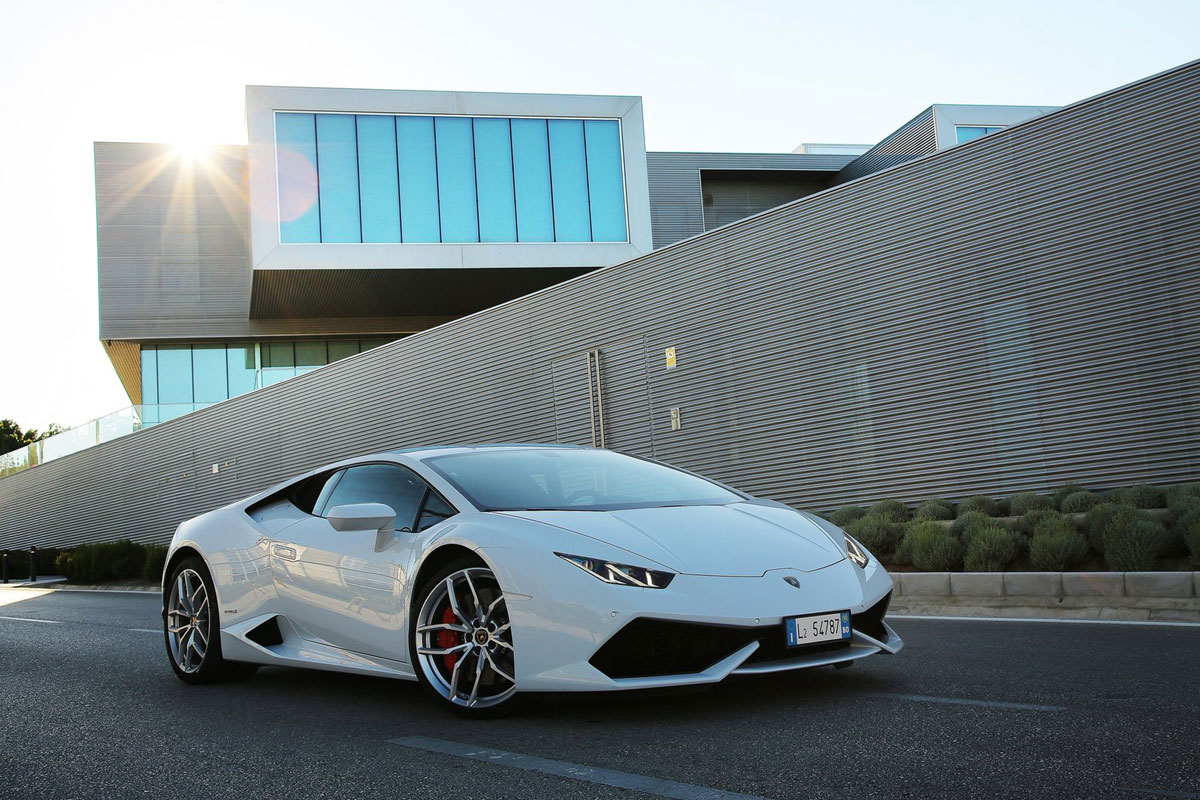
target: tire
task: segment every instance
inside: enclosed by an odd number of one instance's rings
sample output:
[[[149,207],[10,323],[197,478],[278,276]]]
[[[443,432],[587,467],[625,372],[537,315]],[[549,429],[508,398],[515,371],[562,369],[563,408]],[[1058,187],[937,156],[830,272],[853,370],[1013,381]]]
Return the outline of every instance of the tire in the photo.
[[[248,677],[258,669],[258,665],[224,660],[221,653],[219,629],[219,610],[216,604],[215,587],[208,569],[201,558],[193,556],[181,561],[172,572],[170,581],[164,586],[164,638],[169,662],[177,677],[188,684],[202,684]]]
[[[445,707],[461,715],[473,718],[494,718],[508,715],[528,705],[531,697],[518,692],[515,677],[515,651],[507,608],[499,583],[490,569],[476,559],[460,559],[449,564],[422,583],[414,599],[410,644],[412,663],[420,684]]]

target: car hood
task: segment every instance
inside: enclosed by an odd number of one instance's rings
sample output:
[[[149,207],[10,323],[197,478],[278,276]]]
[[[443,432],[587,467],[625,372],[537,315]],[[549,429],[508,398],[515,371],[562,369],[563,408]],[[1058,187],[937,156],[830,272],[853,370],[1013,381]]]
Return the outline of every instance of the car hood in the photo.
[[[759,576],[772,569],[789,568],[804,571],[820,569],[846,558],[842,548],[821,527],[789,508],[748,503],[715,506],[660,507],[609,511],[580,511],[558,510],[506,511],[501,513],[566,529],[648,558],[681,574],[720,576]],[[593,556],[585,551],[573,555]]]

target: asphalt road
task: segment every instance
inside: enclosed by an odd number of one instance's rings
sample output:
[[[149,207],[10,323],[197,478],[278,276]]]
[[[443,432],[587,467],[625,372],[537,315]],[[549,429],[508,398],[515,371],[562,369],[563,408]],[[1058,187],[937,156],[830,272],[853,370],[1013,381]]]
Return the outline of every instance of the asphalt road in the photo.
[[[520,716],[487,722],[464,721],[441,710],[412,683],[270,667],[241,683],[199,687],[184,686],[170,671],[157,627],[158,599],[152,595],[56,592],[18,602],[0,594],[0,798],[205,797],[577,798],[677,796],[694,800],[729,797],[697,786],[767,798],[1200,798],[1200,627],[926,620],[894,620],[908,647],[898,656],[870,658],[845,671],[823,669],[737,682],[687,694],[556,697]],[[584,767],[621,772],[650,792],[613,788],[613,774]]]

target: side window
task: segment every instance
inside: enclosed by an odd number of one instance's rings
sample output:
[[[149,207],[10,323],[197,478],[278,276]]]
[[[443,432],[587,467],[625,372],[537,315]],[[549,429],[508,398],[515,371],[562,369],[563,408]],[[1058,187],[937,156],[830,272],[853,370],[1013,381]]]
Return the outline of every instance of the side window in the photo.
[[[384,464],[369,464],[348,468],[333,488],[322,510],[322,516],[335,506],[363,503],[382,503],[391,507],[396,513],[395,527],[397,531],[412,531],[427,488],[426,484],[408,470],[400,466]]]
[[[422,531],[443,520],[456,515],[457,511],[436,493],[430,489],[424,503],[415,531]]]
[[[320,490],[317,495],[317,502],[312,504],[312,509],[304,509],[308,512],[318,516],[323,515],[325,504],[329,502],[329,495],[333,493],[338,481],[342,480],[342,475],[346,474],[346,470],[342,469],[338,469],[331,473],[324,476],[324,480],[313,480],[314,485],[319,486]]]

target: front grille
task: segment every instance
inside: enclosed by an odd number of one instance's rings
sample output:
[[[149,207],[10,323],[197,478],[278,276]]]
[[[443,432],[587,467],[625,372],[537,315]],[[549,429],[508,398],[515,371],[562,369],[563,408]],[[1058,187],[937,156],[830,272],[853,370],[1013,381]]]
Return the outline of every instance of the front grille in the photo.
[[[630,622],[603,645],[589,660],[592,665],[612,679],[698,673],[744,646],[755,636],[756,629],[710,625],[643,618],[637,618]]]
[[[784,624],[749,627],[724,626],[637,617],[606,642],[588,662],[612,679],[691,674],[701,672],[756,639],[760,645],[745,663],[751,664],[791,659],[796,657],[846,648],[851,643],[847,640],[799,647],[787,647]],[[851,616],[851,627],[881,641],[887,640],[882,621],[890,600],[890,593],[866,611]]]

